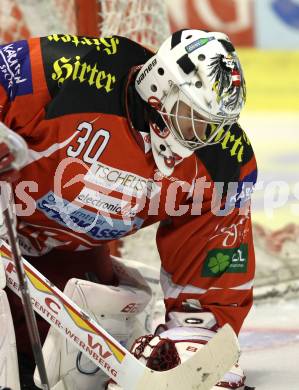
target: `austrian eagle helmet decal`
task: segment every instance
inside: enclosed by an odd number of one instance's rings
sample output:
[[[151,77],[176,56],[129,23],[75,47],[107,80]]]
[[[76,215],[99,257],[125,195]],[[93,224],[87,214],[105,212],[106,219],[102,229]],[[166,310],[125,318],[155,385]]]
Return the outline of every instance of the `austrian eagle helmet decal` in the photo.
[[[220,105],[220,114],[231,111],[240,110],[243,106],[246,99],[246,88],[242,70],[239,60],[234,51],[228,53],[226,56],[222,54],[218,54],[214,57],[211,58],[211,63],[209,64],[210,72],[208,76],[214,81],[213,86],[214,91],[217,96],[217,100]],[[230,43],[226,41],[222,42],[230,51],[232,48]]]

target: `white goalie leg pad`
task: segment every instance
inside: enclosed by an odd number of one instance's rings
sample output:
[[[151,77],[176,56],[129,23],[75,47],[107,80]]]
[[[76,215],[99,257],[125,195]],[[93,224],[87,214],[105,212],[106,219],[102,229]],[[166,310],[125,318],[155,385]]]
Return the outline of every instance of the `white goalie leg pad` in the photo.
[[[124,264],[123,260],[113,257],[113,266],[119,281],[118,286],[103,285],[84,280],[76,279],[69,280],[64,290],[65,294],[69,297],[85,311],[105,329],[126,347],[130,339],[132,339],[137,315],[143,311],[151,298],[151,290],[147,283],[135,266],[129,266],[129,261]],[[88,358],[81,354],[75,346],[53,328],[50,328],[43,349],[46,367],[50,386],[52,390],[98,390],[103,389],[108,377],[91,362]],[[41,387],[40,380],[36,369],[34,379],[37,386]],[[95,351],[99,354],[99,348]]]
[[[0,288],[0,387],[6,387],[10,388],[14,390],[20,390],[19,374],[16,344],[14,329],[11,313],[6,293],[3,289]],[[2,262],[0,259],[0,269],[2,269]],[[3,280],[2,285],[3,287]]]

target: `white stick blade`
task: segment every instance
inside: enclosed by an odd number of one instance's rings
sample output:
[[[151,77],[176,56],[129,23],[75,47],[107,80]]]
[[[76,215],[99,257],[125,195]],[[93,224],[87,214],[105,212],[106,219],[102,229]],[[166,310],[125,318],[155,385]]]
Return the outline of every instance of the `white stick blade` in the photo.
[[[197,352],[194,356],[175,368],[169,371],[145,373],[141,381],[136,389],[149,390],[157,389],[162,390],[186,390],[190,389],[195,390],[210,390],[237,361],[240,353],[236,336],[230,325],[226,324],[215,336],[208,344]]]

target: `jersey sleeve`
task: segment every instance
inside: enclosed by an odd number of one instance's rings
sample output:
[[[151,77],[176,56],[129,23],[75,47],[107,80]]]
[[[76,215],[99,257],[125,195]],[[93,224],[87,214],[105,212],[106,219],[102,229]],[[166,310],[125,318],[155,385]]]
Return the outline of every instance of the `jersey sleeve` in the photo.
[[[247,144],[246,158],[240,163],[226,165],[226,180],[221,181],[221,173],[215,169],[206,169],[206,176],[205,187],[202,198],[195,194],[200,192],[198,187],[194,186],[193,197],[185,203],[190,207],[185,215],[172,217],[161,223],[157,233],[157,244],[162,263],[161,276],[161,285],[163,290],[167,312],[177,310],[185,310],[187,304],[191,302],[213,312],[219,324],[230,323],[234,328],[238,332],[252,304],[252,291],[255,266],[255,259],[252,232],[250,204],[253,187],[256,181],[257,173],[256,161],[251,146]],[[202,161],[207,165],[201,167],[201,171],[205,168],[209,168],[209,161],[202,155]],[[213,148],[215,161],[219,156]],[[203,181],[199,180],[198,185],[203,187]],[[223,158],[223,149],[219,151]],[[218,181],[214,180],[218,174]]]
[[[25,138],[31,136],[36,123],[40,121],[44,115],[44,108],[49,101],[50,97],[45,80],[44,71],[39,38],[33,38],[31,39],[14,42],[0,46],[0,103],[1,107],[0,120],[4,122],[8,127],[17,132]]]

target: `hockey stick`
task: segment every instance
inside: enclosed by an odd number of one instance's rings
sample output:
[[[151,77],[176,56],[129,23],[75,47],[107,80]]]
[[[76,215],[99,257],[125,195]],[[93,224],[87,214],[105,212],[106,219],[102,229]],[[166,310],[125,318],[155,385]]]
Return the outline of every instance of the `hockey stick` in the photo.
[[[11,186],[7,183],[2,183],[0,190],[1,204],[4,221],[7,231],[8,238],[11,246],[11,258],[12,256],[17,277],[17,281],[19,285],[19,289],[22,302],[28,332],[35,361],[41,379],[42,389],[49,390],[49,384],[48,380],[43,356],[41,343],[39,333],[35,316],[31,302],[31,298],[26,274],[24,268],[21,252],[18,244],[17,235],[12,214],[11,206],[8,197],[11,193]]]
[[[176,390],[185,389],[209,390],[231,367],[239,358],[239,350],[237,340],[234,332],[229,325],[225,325],[208,344],[195,353],[189,360],[170,370],[162,372],[154,371],[146,367],[130,353],[85,312],[83,311],[25,260],[23,260],[25,271],[30,281],[30,290],[34,309],[90,359],[125,390],[152,390],[153,388],[161,390],[172,389]],[[8,287],[18,295],[20,295],[18,281],[16,277],[13,263],[11,259],[11,253],[7,244],[2,242],[0,250],[5,269]]]

